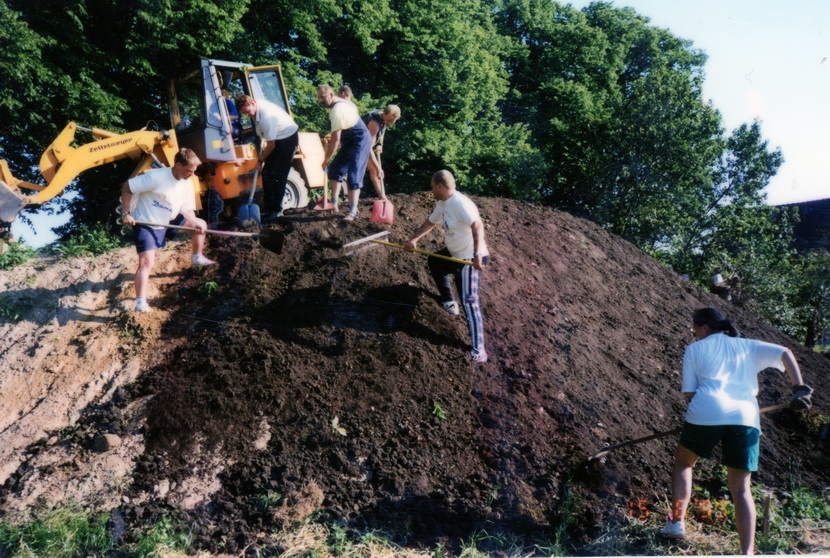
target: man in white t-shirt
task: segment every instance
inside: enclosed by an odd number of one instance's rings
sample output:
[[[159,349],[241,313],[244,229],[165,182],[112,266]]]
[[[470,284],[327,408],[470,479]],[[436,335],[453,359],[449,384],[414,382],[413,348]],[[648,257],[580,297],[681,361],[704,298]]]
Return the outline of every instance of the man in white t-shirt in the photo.
[[[437,253],[470,262],[472,266],[433,257],[428,257],[428,264],[445,310],[455,316],[460,313],[452,291],[452,280],[454,279],[464,307],[471,335],[471,360],[478,362],[487,362],[488,357],[484,343],[483,317],[480,306],[480,273],[489,262],[489,254],[485,239],[484,226],[477,208],[470,198],[456,190],[455,178],[448,170],[442,170],[434,174],[431,181],[432,193],[437,202],[434,210],[425,222],[421,225],[403,246],[408,251],[414,251],[419,240],[437,226],[443,229],[447,248]]]
[[[155,250],[163,248],[167,240],[175,234],[176,230],[146,225],[138,225],[135,221],[163,224],[184,225],[196,228],[201,232],[191,234],[192,254],[192,264],[197,267],[216,263],[203,256],[206,222],[196,216],[195,194],[191,178],[201,161],[191,149],[183,148],[175,155],[173,167],[154,169],[130,179],[122,184],[121,195],[122,219],[124,224],[133,227],[133,238],[139,258],[138,267],[135,276],[136,312],[147,312],[152,311],[145,299],[146,289],[154,263]]]
[[[256,131],[261,140],[261,151],[256,169],[263,173],[264,212],[263,221],[272,221],[283,216],[283,204],[288,176],[290,172],[293,159],[299,143],[298,126],[288,112],[273,103],[263,99],[257,100],[247,95],[240,95],[236,100],[236,106],[240,113],[249,117],[254,121]]]
[[[341,184],[344,180],[348,181],[348,196],[349,212],[344,219],[353,222],[358,216],[358,204],[364,176],[371,149],[371,139],[368,129],[360,117],[358,109],[352,102],[336,96],[331,86],[326,84],[319,87],[317,91],[318,102],[322,107],[330,109],[330,128],[331,132],[322,166],[328,177],[335,211],[338,211],[339,196]],[[336,156],[329,162],[336,150]]]

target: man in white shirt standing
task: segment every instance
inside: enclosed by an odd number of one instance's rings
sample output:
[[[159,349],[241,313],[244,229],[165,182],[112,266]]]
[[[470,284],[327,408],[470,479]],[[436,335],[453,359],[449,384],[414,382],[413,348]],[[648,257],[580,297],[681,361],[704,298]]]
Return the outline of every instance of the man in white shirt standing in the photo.
[[[254,121],[256,131],[261,140],[261,153],[255,170],[262,170],[264,201],[264,211],[263,222],[272,221],[283,216],[283,204],[288,176],[290,172],[293,159],[299,143],[298,126],[288,112],[273,103],[263,99],[257,100],[247,95],[240,95],[236,100],[237,110]]]
[[[322,107],[330,109],[330,125],[331,133],[322,166],[328,177],[332,192],[332,200],[337,213],[341,183],[348,180],[348,196],[349,212],[343,220],[352,221],[358,217],[358,203],[371,148],[371,139],[368,129],[360,117],[357,107],[351,102],[336,96],[330,85],[321,85],[317,91],[318,102]],[[336,150],[338,154],[329,162]]]
[[[176,233],[173,229],[136,224],[136,221],[164,224],[184,225],[199,229],[199,233],[191,234],[192,264],[197,267],[215,263],[202,255],[205,241],[206,222],[196,216],[195,192],[191,178],[201,161],[191,149],[183,148],[175,155],[173,167],[154,169],[130,179],[122,184],[121,195],[122,219],[124,224],[133,227],[133,238],[139,258],[138,267],[135,276],[136,312],[147,312],[152,311],[145,299],[146,289],[154,263],[155,250],[163,248],[167,240]]]
[[[425,222],[421,225],[403,246],[408,251],[414,251],[419,240],[437,226],[443,227],[447,247],[437,253],[468,261],[473,265],[463,264],[433,257],[428,257],[428,264],[446,311],[454,316],[460,313],[452,291],[452,279],[455,279],[457,289],[460,294],[470,329],[472,348],[469,357],[476,362],[487,362],[488,357],[484,344],[483,318],[480,306],[480,273],[489,262],[489,254],[485,239],[484,226],[476,206],[469,197],[457,191],[454,177],[448,170],[441,170],[434,174],[431,181],[432,193],[437,202],[434,210]]]

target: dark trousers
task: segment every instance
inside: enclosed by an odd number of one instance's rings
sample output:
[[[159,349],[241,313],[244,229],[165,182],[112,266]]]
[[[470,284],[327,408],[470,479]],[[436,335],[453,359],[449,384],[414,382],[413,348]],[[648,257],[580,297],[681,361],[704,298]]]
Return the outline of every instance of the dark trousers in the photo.
[[[286,189],[287,178],[290,172],[294,155],[298,146],[298,133],[294,133],[291,137],[275,141],[275,146],[263,164],[263,182],[264,208],[266,212],[281,211]]]
[[[454,280],[464,308],[471,336],[471,343],[474,350],[480,351],[484,350],[484,337],[483,316],[481,311],[479,294],[481,278],[481,271],[471,266],[433,257],[428,257],[427,261],[429,268],[439,292],[442,303],[455,300],[452,289],[452,284]],[[442,255],[451,256],[449,250],[445,248],[437,253]],[[485,255],[483,265],[488,263],[489,258]]]

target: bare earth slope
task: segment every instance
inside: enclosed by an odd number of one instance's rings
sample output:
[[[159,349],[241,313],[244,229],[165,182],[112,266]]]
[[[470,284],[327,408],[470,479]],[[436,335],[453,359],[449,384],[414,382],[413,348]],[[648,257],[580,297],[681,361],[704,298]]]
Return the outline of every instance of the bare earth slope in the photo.
[[[128,249],[99,259],[0,273],[1,296],[30,296],[36,301],[20,323],[0,317],[0,352],[3,356],[0,445],[1,504],[6,511],[30,505],[38,496],[54,500],[70,497],[113,512],[129,526],[152,518],[160,509],[185,509],[197,519],[199,546],[233,552],[250,545],[268,546],[263,533],[317,510],[360,526],[387,527],[425,541],[465,535],[478,528],[543,534],[558,522],[565,483],[571,478],[593,496],[572,528],[577,539],[623,517],[629,499],[664,500],[676,438],[666,438],[615,451],[602,467],[586,468],[583,461],[603,446],[679,425],[685,407],[679,392],[680,367],[694,308],[718,306],[749,336],[787,345],[796,352],[821,414],[830,414],[828,361],[742,311],[705,292],[589,222],[548,209],[500,199],[477,199],[487,228],[493,262],[484,275],[483,300],[490,363],[470,364],[466,321],[441,309],[422,256],[372,244],[347,255],[341,245],[384,229],[366,219],[353,223],[309,210],[294,213],[278,225],[287,235],[283,254],[276,255],[247,240],[210,240],[218,265],[204,273],[182,272],[186,246],[164,253],[152,316],[124,314],[121,308],[130,303],[133,255]],[[764,419],[759,483],[783,487],[795,469],[806,485],[823,486],[829,465],[827,433],[809,434],[802,416],[786,410]],[[433,203],[421,196],[394,196],[398,211],[389,239],[400,243],[424,220]],[[778,403],[789,394],[784,374],[769,370],[761,375],[761,404]],[[94,451],[93,438],[100,433],[118,434],[122,445],[107,452]],[[439,249],[441,233],[435,232],[423,249]],[[256,505],[275,493],[283,497],[273,506]]]

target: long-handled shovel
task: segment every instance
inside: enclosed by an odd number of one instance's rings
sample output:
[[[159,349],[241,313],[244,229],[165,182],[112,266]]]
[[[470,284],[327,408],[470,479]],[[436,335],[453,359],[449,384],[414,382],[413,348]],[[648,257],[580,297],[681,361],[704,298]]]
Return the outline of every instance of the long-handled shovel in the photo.
[[[221,236],[248,238],[258,238],[262,247],[277,254],[281,254],[284,243],[285,236],[282,232],[271,229],[267,229],[260,233],[253,233],[233,231],[208,230],[204,233]],[[153,223],[149,222],[136,221],[136,224],[154,227],[160,227],[193,232],[199,232],[198,228],[177,225]]]
[[[405,249],[403,245],[387,242],[378,238],[389,234],[387,230],[343,245],[344,249],[353,247],[367,242],[371,242],[387,246],[404,250]],[[414,252],[450,261],[467,265],[473,265],[472,262],[435,253],[418,249],[415,249]]]
[[[247,203],[239,207],[238,214],[238,221],[240,226],[244,228],[254,226],[261,227],[261,215],[259,206],[253,203],[255,193],[259,174],[259,170],[255,170],[253,176],[250,193]],[[258,156],[259,158],[259,149],[257,149]]]
[[[443,255],[419,249],[412,250],[417,253],[453,262],[472,266],[474,264],[469,261]],[[404,245],[397,244],[375,239],[371,239],[368,241],[391,247],[405,250]]]
[[[602,458],[607,454],[613,450],[667,436],[681,433],[683,429],[682,426],[671,430],[657,433],[647,436],[614,444],[603,448],[597,453],[588,458],[587,464]],[[760,409],[760,413],[763,414],[781,410],[789,406],[789,402],[763,408]]]

